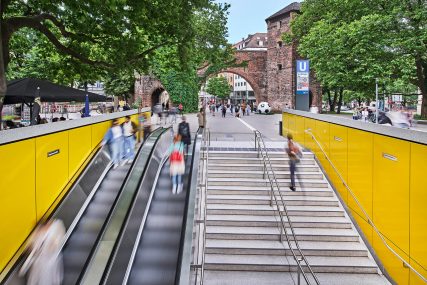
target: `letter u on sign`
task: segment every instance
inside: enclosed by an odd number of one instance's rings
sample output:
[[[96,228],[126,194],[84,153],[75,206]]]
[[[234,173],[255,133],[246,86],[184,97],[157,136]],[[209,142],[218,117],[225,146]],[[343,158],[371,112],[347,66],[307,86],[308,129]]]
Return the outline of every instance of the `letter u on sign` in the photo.
[[[309,67],[309,61],[307,60],[298,60],[297,63],[297,72],[303,72],[308,73],[310,68]]]

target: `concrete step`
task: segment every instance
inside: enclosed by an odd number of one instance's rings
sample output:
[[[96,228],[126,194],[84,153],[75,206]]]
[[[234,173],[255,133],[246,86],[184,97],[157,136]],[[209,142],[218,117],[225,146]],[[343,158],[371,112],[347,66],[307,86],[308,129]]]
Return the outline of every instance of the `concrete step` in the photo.
[[[250,164],[261,164],[262,162],[262,158],[255,158],[257,157],[252,158],[230,157],[224,156],[226,157],[210,157],[209,155],[209,165],[214,165],[218,162],[219,162],[223,164],[245,164],[243,163]],[[289,158],[283,157],[270,157],[270,160],[272,164],[276,163],[283,164],[288,164],[289,160]],[[299,163],[299,165],[315,165],[315,160],[312,158],[302,158]]]
[[[249,178],[245,179],[233,178],[208,178],[208,185],[217,186],[249,186],[266,187],[270,185],[269,180],[265,179],[257,179]],[[312,187],[317,188],[327,188],[328,184],[326,180],[304,179],[300,180],[297,175],[296,180],[296,184],[297,188],[308,188]],[[277,179],[278,183],[280,187],[290,187],[291,183],[290,179]]]
[[[270,187],[239,186],[222,186],[208,185],[208,193],[216,195],[269,195]],[[329,197],[334,196],[332,189],[321,187],[323,188],[297,188],[297,191],[292,191],[287,187],[281,187],[281,191],[283,195],[289,196],[320,197]]]
[[[287,242],[264,240],[224,240],[210,239],[206,241],[206,253],[211,254],[237,254],[241,255],[245,254],[254,255],[286,255],[291,256],[292,254]],[[314,242],[310,241],[299,241],[298,243],[301,250],[305,256],[361,256],[368,257],[368,252],[364,246],[359,242],[324,242],[318,241]],[[297,250],[295,242],[291,242],[291,245],[294,250]]]
[[[296,263],[293,257],[287,256],[250,255],[212,254],[206,254],[205,263],[205,268],[208,270],[224,270],[228,271],[233,270],[240,271],[289,272],[293,272],[297,271]],[[314,256],[306,256],[307,260],[315,273],[360,273],[377,274],[378,270],[376,265],[369,257],[336,257]]]
[[[257,216],[266,215],[274,216],[278,213],[276,212],[277,206],[272,207],[268,205],[241,205],[219,204],[207,204],[207,215],[253,215]],[[294,216],[322,217],[345,217],[344,210],[338,207],[310,206],[287,206],[288,213],[291,217]],[[280,207],[281,211],[283,209]]]
[[[273,285],[294,284],[297,277],[295,272],[268,272],[234,271],[227,271],[205,270],[205,279],[204,284],[207,285],[230,284],[237,285]],[[317,273],[316,276],[321,284],[334,285],[389,285],[390,283],[384,276],[379,274],[333,273]],[[314,281],[310,284],[316,284]],[[301,284],[305,284],[304,280]]]
[[[258,163],[250,164],[246,163],[242,164],[237,164],[219,163],[220,162],[213,164],[209,164],[209,172],[212,170],[222,170],[226,171],[231,170],[235,170],[256,171],[262,171],[263,169],[263,164],[256,164]],[[318,166],[314,165],[298,165],[298,171],[305,172],[315,172],[320,173],[320,170]],[[290,171],[290,168],[288,164],[284,164],[274,163],[276,164],[272,164],[274,172],[275,171]]]
[[[238,178],[242,179],[251,178],[260,179],[267,178],[267,174],[262,171],[241,171],[236,169],[234,170],[209,170],[208,174],[209,178]],[[319,172],[304,172],[300,171],[298,174],[298,179],[312,179],[323,180],[323,174]],[[290,171],[273,171],[277,179],[290,179]],[[271,171],[269,175],[272,175]]]
[[[274,227],[278,225],[278,217],[270,216],[260,216],[238,215],[208,215],[207,220],[207,226],[224,226],[263,227]],[[322,228],[339,229],[337,228],[346,229],[351,229],[351,223],[344,217],[316,217],[294,216],[290,218],[294,228]],[[287,227],[290,226],[285,216],[284,220]]]
[[[280,233],[278,227],[266,227],[262,228],[256,227],[235,227],[213,226],[208,226],[206,230],[206,238],[211,239],[258,240],[273,240],[277,241],[280,240]],[[317,241],[340,242],[344,241],[355,242],[359,241],[359,237],[356,232],[351,229],[336,229],[314,228],[295,228],[294,230],[297,241]],[[286,230],[291,241],[295,238],[291,235],[291,231],[288,227]],[[286,241],[285,234],[282,239]]]
[[[270,205],[270,196],[264,195],[214,195],[209,193],[207,197],[207,203],[212,204],[235,204],[242,205],[240,204],[257,205]],[[285,205],[300,206],[338,206],[339,204],[337,200],[332,197],[314,197],[294,196],[290,196],[282,195],[284,199]],[[276,195],[277,199],[280,199],[279,195]],[[274,197],[272,202],[275,203]]]
[[[254,151],[214,151],[210,150],[209,153],[209,157],[229,157],[250,158],[257,158],[258,156],[258,152]],[[282,152],[274,151],[268,151],[268,155],[272,158],[280,157],[281,158],[286,158],[288,157],[287,153],[283,150]],[[314,157],[313,153],[303,151],[303,157],[306,158],[314,158]]]

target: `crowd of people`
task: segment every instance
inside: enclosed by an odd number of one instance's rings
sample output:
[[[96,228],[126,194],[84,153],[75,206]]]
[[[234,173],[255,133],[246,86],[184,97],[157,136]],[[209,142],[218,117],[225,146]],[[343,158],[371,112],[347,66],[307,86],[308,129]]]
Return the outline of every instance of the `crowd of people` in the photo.
[[[109,150],[114,169],[116,169],[119,165],[123,165],[127,163],[132,163],[135,155],[136,134],[138,131],[138,126],[131,120],[130,116],[126,116],[124,122],[120,124],[118,119],[114,119],[112,123],[112,127],[108,130],[102,142],[102,145],[108,145],[108,150]],[[144,137],[146,138],[150,131],[150,124],[147,122],[145,122],[144,127]]]
[[[225,119],[227,112],[231,115],[236,117],[249,116],[252,112],[256,112],[256,104],[250,103],[252,104],[248,104],[244,102],[242,104],[222,103],[218,103],[216,104],[213,102],[209,104],[208,105],[209,110],[213,117],[216,113],[220,112]]]

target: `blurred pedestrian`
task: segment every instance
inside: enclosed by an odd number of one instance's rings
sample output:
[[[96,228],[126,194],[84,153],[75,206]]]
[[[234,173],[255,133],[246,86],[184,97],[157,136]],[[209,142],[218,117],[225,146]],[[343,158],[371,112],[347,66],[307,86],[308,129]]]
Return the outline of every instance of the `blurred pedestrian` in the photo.
[[[178,107],[179,113],[181,116],[183,113],[183,106],[181,102]]]
[[[206,119],[204,110],[202,107],[197,115],[199,126],[199,128],[204,128],[206,123]],[[214,106],[213,104],[212,106]]]
[[[172,185],[173,183],[172,192],[174,194],[178,194],[182,192],[183,188],[182,176],[185,172],[184,151],[184,145],[181,139],[181,135],[175,135],[172,144],[169,149],[170,174],[172,179]]]
[[[246,109],[246,115],[249,116],[251,112],[251,108],[250,104],[247,104]]]
[[[186,149],[185,153],[188,154],[188,149],[190,144],[191,146],[191,140],[190,127],[188,122],[186,122],[186,117],[184,116],[182,116],[182,121],[178,126],[178,135],[182,136],[181,137],[181,139],[184,144],[186,148],[184,149]]]
[[[119,123],[118,119],[114,119],[112,123],[112,127],[108,130],[102,142],[102,145],[108,144],[112,162],[114,165],[114,169],[116,169],[121,162],[122,158],[123,138],[123,130]]]
[[[147,139],[151,132],[151,123],[149,119],[148,119],[146,115],[143,115],[144,120],[143,123],[143,140],[145,141]]]
[[[134,152],[136,140],[136,133],[138,129],[136,123],[132,122],[130,116],[126,116],[125,118],[125,122],[123,122],[121,126],[123,131],[123,151],[124,163],[129,162],[127,163],[132,163],[135,155],[135,150]]]
[[[226,116],[226,114],[227,108],[225,104],[223,104],[222,107],[222,117],[225,118]]]
[[[32,285],[60,285],[63,277],[63,267],[61,251],[65,235],[65,228],[61,220],[49,220],[49,221],[41,223],[34,231],[30,239],[29,247],[30,253],[19,272],[19,276],[24,276],[29,271],[27,278],[27,284]]]
[[[34,100],[33,106],[32,107],[31,120],[30,125],[36,125],[40,123],[39,116],[41,108],[41,99],[40,97],[36,97]]]
[[[299,147],[294,143],[292,134],[288,133],[287,136],[288,142],[288,146],[286,149],[289,159],[290,172],[291,180],[291,184],[289,188],[293,191],[297,190],[296,189],[295,180],[296,165],[300,160],[301,155],[302,157],[302,153]]]

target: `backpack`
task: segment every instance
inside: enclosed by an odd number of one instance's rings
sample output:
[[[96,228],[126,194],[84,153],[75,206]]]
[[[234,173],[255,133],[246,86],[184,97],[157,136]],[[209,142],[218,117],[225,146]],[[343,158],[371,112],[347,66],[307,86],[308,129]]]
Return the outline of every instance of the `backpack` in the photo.
[[[188,123],[182,123],[178,125],[180,126],[179,127],[178,134],[179,134],[183,137],[188,137],[190,136],[189,127]]]

